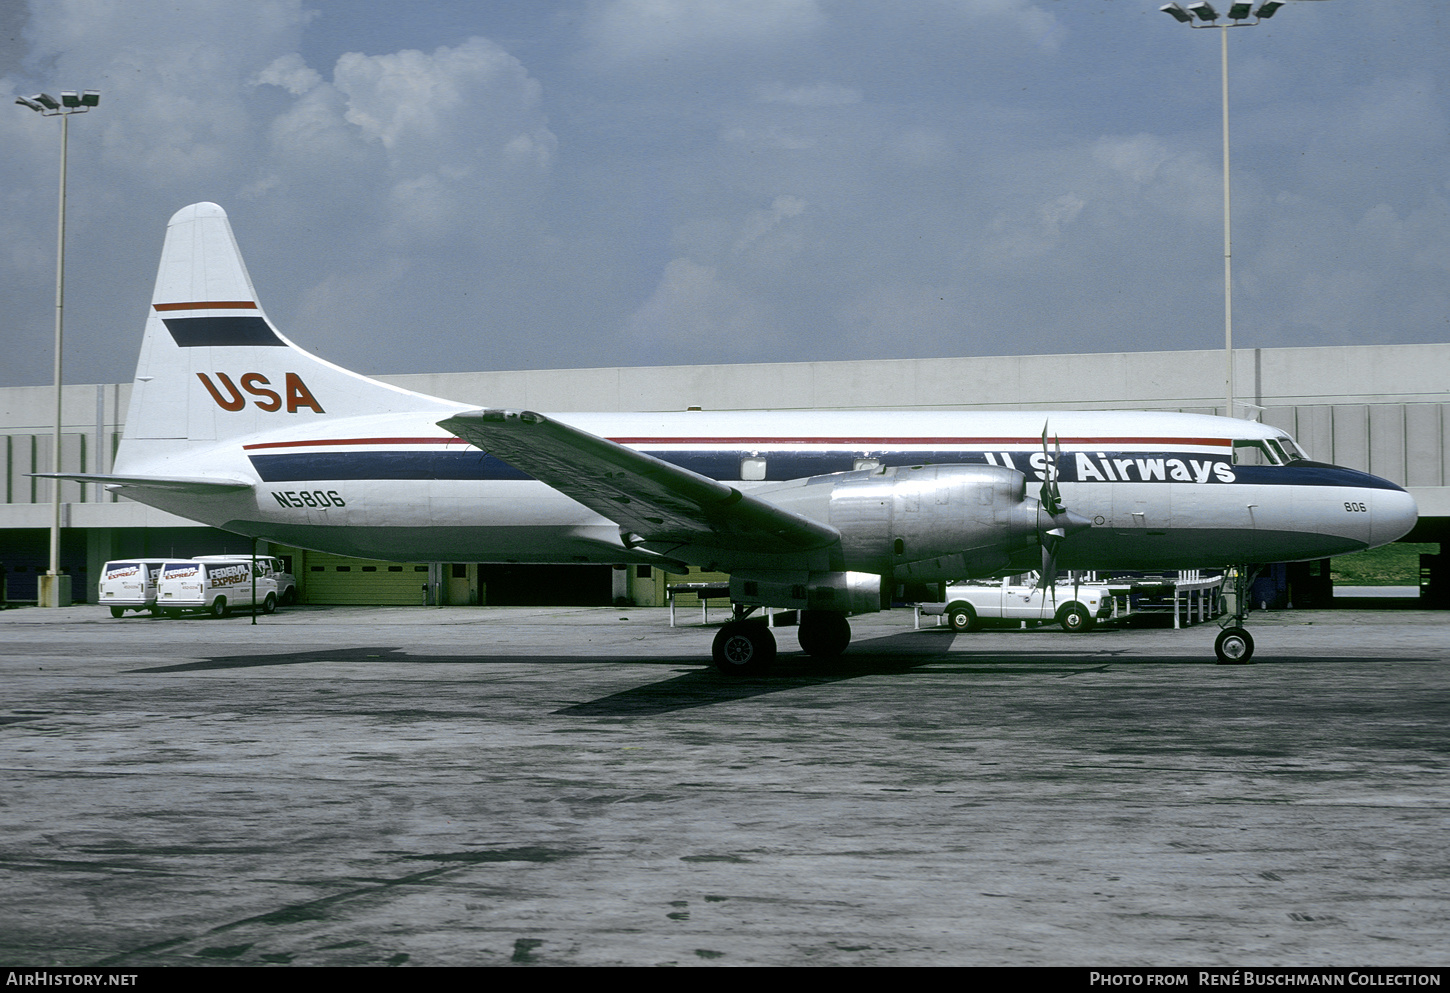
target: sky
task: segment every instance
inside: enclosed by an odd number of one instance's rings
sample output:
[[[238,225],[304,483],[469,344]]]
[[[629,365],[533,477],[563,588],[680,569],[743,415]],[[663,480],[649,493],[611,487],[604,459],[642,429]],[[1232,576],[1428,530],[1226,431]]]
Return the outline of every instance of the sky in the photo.
[[[1191,30],[1158,10],[1162,0],[536,0],[42,0],[0,1],[0,387],[51,383],[60,124],[13,103],[36,92],[97,88],[101,105],[70,122],[65,314],[67,384],[130,381],[168,217],[205,199],[225,207],[265,310],[286,336],[324,357],[367,374],[1222,348],[1224,333],[1220,30]],[[1241,348],[1450,341],[1450,5],[1441,0],[1292,0],[1268,22],[1230,30],[1234,341]]]

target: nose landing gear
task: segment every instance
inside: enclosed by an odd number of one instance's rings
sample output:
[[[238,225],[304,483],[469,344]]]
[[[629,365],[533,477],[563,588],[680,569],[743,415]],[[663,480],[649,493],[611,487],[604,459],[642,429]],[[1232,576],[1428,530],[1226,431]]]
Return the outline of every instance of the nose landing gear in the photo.
[[[1249,632],[1242,627],[1235,626],[1224,629],[1216,639],[1215,650],[1219,664],[1247,664],[1251,659],[1254,649],[1254,642]]]
[[[1215,643],[1215,652],[1220,665],[1249,664],[1254,652],[1254,640],[1244,626],[1250,609],[1248,593],[1252,583],[1262,569],[1261,565],[1250,572],[1250,567],[1246,565],[1235,568],[1234,584],[1235,588],[1234,612],[1221,622],[1224,626]]]

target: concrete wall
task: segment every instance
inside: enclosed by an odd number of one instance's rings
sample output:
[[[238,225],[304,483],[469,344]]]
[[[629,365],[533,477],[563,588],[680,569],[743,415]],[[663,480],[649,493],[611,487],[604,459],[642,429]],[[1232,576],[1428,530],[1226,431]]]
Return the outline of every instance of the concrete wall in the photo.
[[[681,410],[694,404],[709,409],[889,408],[910,409],[1115,409],[1174,409],[1222,413],[1225,400],[1225,360],[1221,350],[866,361],[448,373],[378,377],[406,388],[482,405],[529,407],[543,411],[618,410]],[[1450,402],[1450,345],[1403,345],[1237,350],[1235,359],[1236,399],[1263,407],[1306,404]]]

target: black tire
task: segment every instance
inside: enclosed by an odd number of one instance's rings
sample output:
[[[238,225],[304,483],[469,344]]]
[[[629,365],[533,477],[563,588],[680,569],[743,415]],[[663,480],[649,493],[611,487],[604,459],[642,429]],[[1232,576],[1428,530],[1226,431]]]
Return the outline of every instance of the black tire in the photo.
[[[722,626],[714,640],[712,648],[712,662],[719,673],[731,676],[750,676],[764,673],[774,660],[776,653],[776,644],[773,634],[763,622],[731,621]]]
[[[801,613],[798,630],[798,641],[802,649],[814,658],[829,659],[840,657],[851,641],[851,628],[845,614],[833,611],[808,610]]]
[[[284,591],[280,600],[280,606],[289,607],[293,605],[297,602],[297,594],[295,586],[288,588]]]
[[[1081,633],[1091,630],[1095,624],[1095,620],[1081,604],[1071,603],[1066,605],[1058,612],[1057,619],[1063,630],[1069,633]]]
[[[1249,664],[1254,652],[1254,641],[1248,631],[1240,627],[1230,627],[1223,630],[1216,639],[1215,650],[1219,665]]]
[[[948,608],[946,615],[949,627],[955,632],[971,632],[978,629],[978,619],[975,611],[969,604],[954,604]]]
[[[226,598],[219,596],[212,603],[208,609],[210,616],[214,618],[221,618],[229,615],[230,609],[227,604]]]
[[[266,597],[262,606],[262,614],[267,615],[273,614],[277,607],[277,599],[275,594],[269,593]]]
[[[114,618],[120,618],[124,616],[125,608],[120,606],[111,606],[110,609],[111,616]]]
[[[167,617],[174,620],[176,619],[180,619],[182,615],[182,610],[179,608],[165,608],[164,612]]]

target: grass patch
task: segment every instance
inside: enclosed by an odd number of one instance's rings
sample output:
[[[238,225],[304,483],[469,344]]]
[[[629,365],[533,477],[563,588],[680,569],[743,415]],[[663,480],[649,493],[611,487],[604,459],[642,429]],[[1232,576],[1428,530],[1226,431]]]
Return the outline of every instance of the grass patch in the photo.
[[[1435,554],[1441,549],[1439,543],[1406,543],[1396,542],[1382,547],[1331,559],[1332,582],[1337,586],[1418,586],[1420,581],[1419,557],[1421,553]]]

